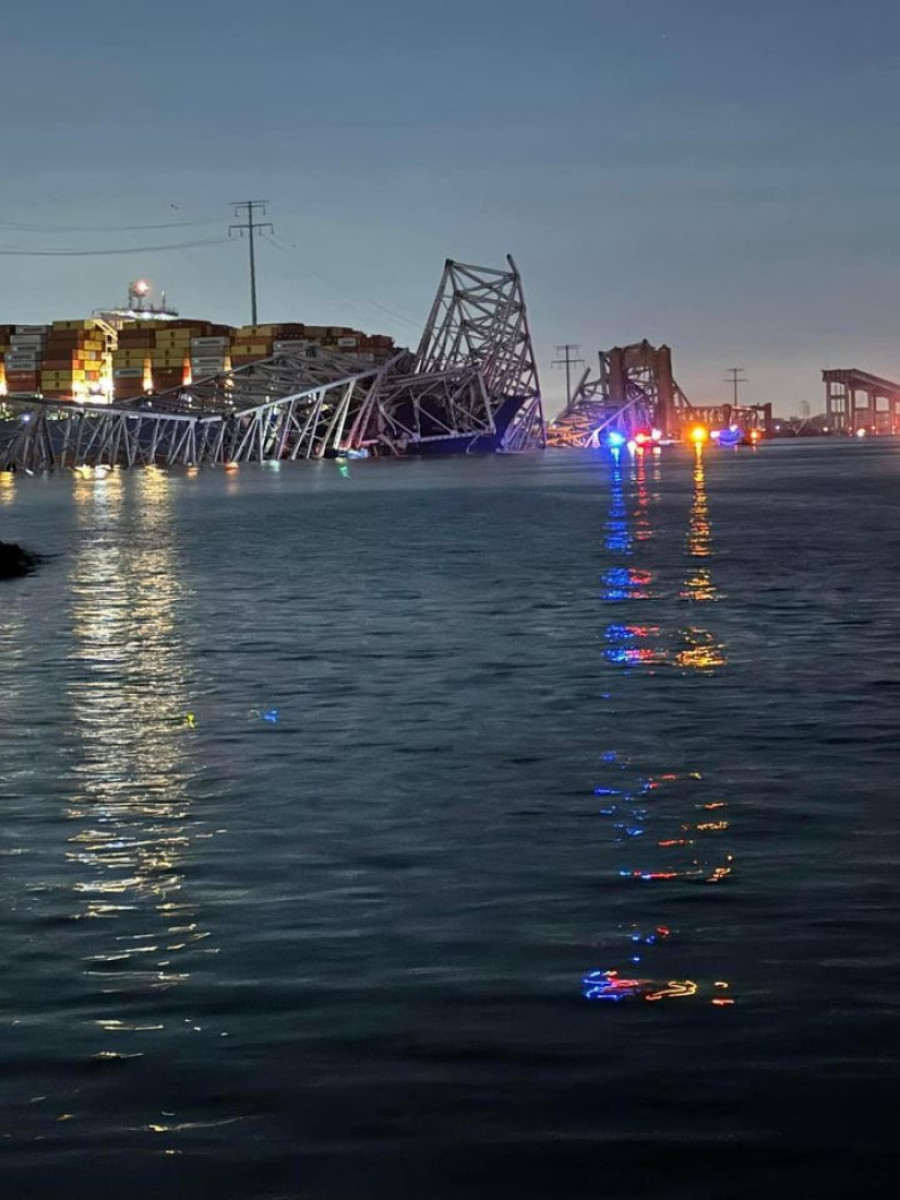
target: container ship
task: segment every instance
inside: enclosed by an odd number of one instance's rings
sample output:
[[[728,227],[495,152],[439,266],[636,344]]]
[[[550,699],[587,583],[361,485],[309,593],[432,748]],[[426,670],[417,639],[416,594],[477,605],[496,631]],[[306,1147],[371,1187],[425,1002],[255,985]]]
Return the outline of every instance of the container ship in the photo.
[[[395,351],[393,338],[350,328],[292,322],[231,326],[204,320],[181,318],[176,310],[166,307],[164,292],[160,306],[153,305],[150,284],[140,279],[129,285],[127,304],[119,308],[96,310],[89,319],[55,321],[41,325],[0,324],[0,395],[37,396],[74,403],[127,401],[176,389],[273,356],[302,340],[335,350],[362,363],[381,363]]]

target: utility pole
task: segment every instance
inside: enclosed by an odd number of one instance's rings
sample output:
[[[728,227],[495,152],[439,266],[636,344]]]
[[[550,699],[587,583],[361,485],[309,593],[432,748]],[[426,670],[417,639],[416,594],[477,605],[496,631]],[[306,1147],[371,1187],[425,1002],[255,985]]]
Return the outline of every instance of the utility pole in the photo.
[[[739,386],[747,382],[744,372],[744,368],[732,367],[727,370],[727,377],[725,382],[731,384],[733,389],[733,407],[738,408],[738,392]]]
[[[229,225],[229,236],[239,233],[243,237],[245,233],[249,236],[249,247],[252,324],[256,325],[258,321],[257,304],[255,250],[255,232],[274,232],[273,224],[255,220],[258,211],[265,217],[267,201],[249,200],[244,202],[233,202],[234,216],[238,218],[245,218],[244,223]]]
[[[572,357],[572,353],[577,354],[580,348],[578,345],[570,344],[556,346],[557,354],[564,354],[563,358],[552,361],[552,366],[565,366],[566,374],[566,412],[571,408],[571,365],[583,363],[583,359],[579,357]]]

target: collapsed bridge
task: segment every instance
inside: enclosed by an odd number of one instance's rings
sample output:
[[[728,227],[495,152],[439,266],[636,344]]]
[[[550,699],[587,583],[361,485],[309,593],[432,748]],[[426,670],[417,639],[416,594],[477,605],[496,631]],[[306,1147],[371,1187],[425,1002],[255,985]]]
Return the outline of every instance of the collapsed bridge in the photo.
[[[726,428],[735,423],[746,431],[767,429],[771,422],[771,405],[751,406],[700,406],[692,404],[674,379],[671,349],[665,345],[655,347],[646,339],[639,343],[599,352],[597,371],[587,368],[565,410],[548,426],[548,445],[555,447],[595,447],[612,430],[630,439],[641,431],[658,430],[664,438],[681,438],[690,426],[699,423],[712,428]]]
[[[111,405],[46,399],[39,395],[10,395],[0,400],[8,418],[0,423],[0,469],[48,470],[86,466],[186,465],[314,459],[350,453],[378,455],[519,452],[544,447],[546,436],[540,388],[521,278],[511,256],[505,269],[483,268],[448,260],[417,350],[402,350],[382,364],[361,369],[360,361],[312,342],[298,341],[270,358],[169,391]]]

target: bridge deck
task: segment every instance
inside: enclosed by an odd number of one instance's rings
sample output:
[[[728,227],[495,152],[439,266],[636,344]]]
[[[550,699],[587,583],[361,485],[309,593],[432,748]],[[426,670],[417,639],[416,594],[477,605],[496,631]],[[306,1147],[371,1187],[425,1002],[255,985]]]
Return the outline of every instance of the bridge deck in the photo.
[[[872,391],[882,395],[900,395],[900,383],[854,368],[822,370],[823,383],[836,383],[851,387],[855,389]]]

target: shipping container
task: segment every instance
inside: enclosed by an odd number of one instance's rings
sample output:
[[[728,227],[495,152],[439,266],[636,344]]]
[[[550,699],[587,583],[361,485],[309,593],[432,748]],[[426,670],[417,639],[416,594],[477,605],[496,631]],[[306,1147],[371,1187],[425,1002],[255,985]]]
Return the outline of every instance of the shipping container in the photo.
[[[236,333],[236,340],[243,341],[254,341],[270,339],[277,335],[279,326],[275,325],[247,325],[239,328]]]
[[[230,342],[229,337],[207,337],[193,338],[191,343],[192,352],[205,351],[226,350]]]

